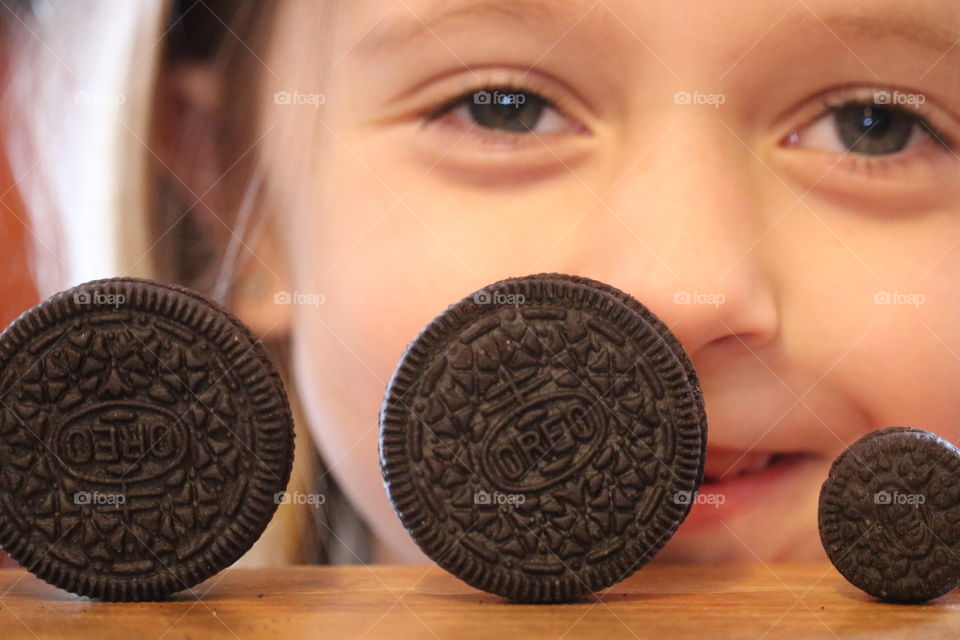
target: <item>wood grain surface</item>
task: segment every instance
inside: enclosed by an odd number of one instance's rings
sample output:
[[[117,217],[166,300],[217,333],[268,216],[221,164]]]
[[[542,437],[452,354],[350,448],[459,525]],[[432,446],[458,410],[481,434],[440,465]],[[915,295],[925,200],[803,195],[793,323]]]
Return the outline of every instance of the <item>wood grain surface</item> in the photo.
[[[960,638],[960,597],[957,592],[925,605],[896,605],[879,602],[853,588],[827,564],[648,566],[625,581],[580,603],[565,605],[514,605],[473,589],[438,568],[381,566],[309,567],[264,570],[238,569],[226,570],[192,590],[158,603],[100,603],[63,592],[18,569],[0,569],[0,638],[45,640],[49,638],[148,640],[235,638],[246,640],[288,638],[305,639],[413,638],[465,640],[476,638],[500,640],[551,638],[749,638]]]

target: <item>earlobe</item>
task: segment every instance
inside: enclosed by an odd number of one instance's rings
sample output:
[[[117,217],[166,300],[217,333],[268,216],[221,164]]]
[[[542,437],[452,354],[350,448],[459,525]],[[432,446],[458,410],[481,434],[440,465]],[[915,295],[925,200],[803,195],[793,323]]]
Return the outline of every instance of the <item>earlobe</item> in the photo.
[[[287,298],[283,294],[289,290],[285,266],[277,247],[272,221],[267,221],[262,230],[257,236],[253,245],[240,250],[237,260],[235,281],[227,284],[230,288],[227,302],[234,313],[260,338],[268,340],[289,334],[291,319],[291,305],[281,303]]]

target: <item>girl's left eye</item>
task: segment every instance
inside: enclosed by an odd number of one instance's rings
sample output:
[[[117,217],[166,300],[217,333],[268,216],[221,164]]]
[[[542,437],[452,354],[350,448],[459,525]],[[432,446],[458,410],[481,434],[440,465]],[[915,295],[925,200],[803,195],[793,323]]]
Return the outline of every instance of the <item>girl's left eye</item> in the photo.
[[[827,113],[802,129],[792,133],[788,141],[788,145],[842,154],[847,153],[875,156],[891,155],[931,141],[939,142],[939,137],[922,116],[902,107],[868,103],[849,103],[830,108]]]
[[[533,92],[501,88],[478,91],[459,97],[438,110],[431,119],[451,118],[469,126],[475,126],[506,133],[523,134],[535,133],[540,134],[557,133],[572,130],[575,126],[545,98]]]

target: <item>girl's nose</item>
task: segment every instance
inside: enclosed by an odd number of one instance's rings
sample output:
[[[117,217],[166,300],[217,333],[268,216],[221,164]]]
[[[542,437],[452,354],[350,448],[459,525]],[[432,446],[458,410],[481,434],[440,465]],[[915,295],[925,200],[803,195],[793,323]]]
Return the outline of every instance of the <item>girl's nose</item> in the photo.
[[[585,275],[602,279],[629,292],[654,311],[673,330],[691,355],[709,344],[719,341],[742,341],[747,348],[758,348],[776,337],[780,318],[776,295],[777,247],[778,237],[775,231],[778,214],[768,203],[771,188],[788,188],[772,179],[763,163],[713,115],[677,124],[651,148],[635,150],[633,161],[627,156],[621,166],[630,166],[603,194],[593,227],[596,241],[606,249],[589,253]]]

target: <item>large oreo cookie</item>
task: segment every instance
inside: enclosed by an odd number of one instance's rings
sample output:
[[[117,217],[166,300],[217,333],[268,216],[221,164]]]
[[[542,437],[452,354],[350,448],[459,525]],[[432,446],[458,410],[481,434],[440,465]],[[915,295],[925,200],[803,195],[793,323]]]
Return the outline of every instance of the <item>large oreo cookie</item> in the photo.
[[[705,447],[707,434],[707,424],[705,404],[698,376],[682,345],[670,329],[654,313],[632,296],[621,290],[609,284],[581,276],[556,273],[543,273],[528,277],[543,279],[563,279],[589,285],[613,296],[643,317],[667,344],[682,365],[693,390],[698,408],[699,420],[704,427],[702,431]],[[702,476],[697,482],[698,486],[702,480]]]
[[[293,423],[281,381],[257,339],[232,315],[193,292],[145,280],[118,278],[87,283],[56,295],[22,315],[0,335],[0,544],[11,556],[42,579],[73,593],[109,600],[153,600],[194,585],[237,560],[262,534],[278,504],[274,496],[286,488],[293,457]]]
[[[940,596],[954,589],[960,582],[960,485],[957,480],[960,469],[960,450],[936,435],[923,430],[905,427],[891,427],[870,433],[855,442],[835,460],[820,492],[819,523],[821,541],[830,559],[840,573],[855,586],[876,597],[898,602],[923,602]]]
[[[702,396],[685,355],[664,325],[628,295],[594,281],[553,274],[500,281],[458,302],[431,322],[407,348],[387,389],[381,413],[380,457],[387,492],[405,526],[423,551],[441,566],[476,587],[522,602],[564,602],[619,582],[647,562],[665,544],[687,514],[702,477],[706,439]]]

